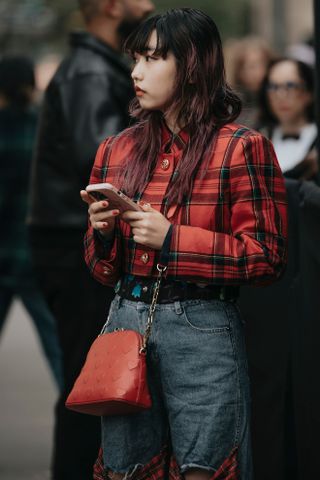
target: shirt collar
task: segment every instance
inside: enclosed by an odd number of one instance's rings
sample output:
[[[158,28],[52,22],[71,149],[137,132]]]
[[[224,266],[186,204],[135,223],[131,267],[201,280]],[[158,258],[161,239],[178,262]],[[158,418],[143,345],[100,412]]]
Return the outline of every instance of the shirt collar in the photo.
[[[162,150],[168,153],[173,150],[180,151],[184,149],[189,139],[189,135],[185,129],[180,130],[177,134],[173,133],[168,127],[164,121],[162,123]]]

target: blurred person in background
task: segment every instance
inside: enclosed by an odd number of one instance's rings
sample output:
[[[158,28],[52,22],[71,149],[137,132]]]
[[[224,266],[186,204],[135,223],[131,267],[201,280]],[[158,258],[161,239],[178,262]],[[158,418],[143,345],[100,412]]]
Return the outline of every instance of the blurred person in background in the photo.
[[[315,122],[314,101],[314,74],[310,65],[294,59],[285,58],[273,61],[270,65],[261,89],[261,103],[260,124],[264,126],[261,130],[273,143],[281,169],[285,177],[300,180],[310,180],[316,177],[318,170],[318,164],[316,147],[317,137],[317,127]]]
[[[35,66],[35,74],[37,89],[36,101],[39,105],[42,102],[44,93],[50,82],[58,67],[61,62],[61,58],[59,54],[47,54],[38,59]]]
[[[40,339],[41,344],[56,382],[60,390],[63,388],[62,363],[61,354],[54,319],[47,306],[35,279],[35,275],[32,263],[26,221],[28,198],[28,180],[30,172],[38,115],[34,103],[35,83],[34,68],[32,62],[28,58],[20,56],[3,57],[0,63],[0,215],[2,227],[0,245],[0,329],[1,331],[14,298],[18,298],[22,301],[34,324]]]
[[[301,61],[308,64],[313,68],[315,67],[316,59],[316,55],[313,36],[311,35],[310,37],[297,43],[292,44],[287,47],[286,50],[285,56],[289,58]]]
[[[227,42],[225,47],[227,80],[235,88],[243,103],[243,108],[241,113],[237,120],[240,123],[253,128],[257,128],[258,114],[258,94],[269,64],[274,55],[264,40],[255,36],[249,36]]]
[[[83,258],[83,237],[87,224],[87,213],[78,193],[88,182],[96,151],[99,145],[107,136],[116,134],[129,124],[128,105],[134,94],[130,79],[130,68],[120,52],[126,36],[155,8],[150,0],[79,0],[79,6],[85,22],[85,31],[71,34],[71,52],[61,64],[45,92],[44,100],[34,161],[31,188],[32,197],[29,221],[37,270],[48,303],[56,319],[61,347],[63,352],[65,387],[56,407],[53,461],[53,480],[87,480],[92,478],[93,465],[100,443],[100,419],[66,410],[65,401],[84,362],[88,349],[102,328],[114,293],[112,289],[99,288],[86,269]]]
[[[261,289],[243,289],[240,300],[240,306],[247,324],[246,335],[252,398],[252,439],[255,480],[293,480],[317,477],[317,473],[311,474],[317,467],[314,463],[314,445],[317,445],[316,430],[310,427],[318,421],[319,394],[315,389],[317,375],[311,368],[317,369],[318,355],[317,334],[319,303],[317,291],[320,271],[318,249],[320,200],[319,189],[313,182],[300,180],[315,178],[317,171],[315,144],[317,136],[317,130],[314,120],[314,82],[312,68],[301,61],[285,58],[273,61],[269,67],[261,88],[261,109],[260,120],[264,127],[259,130],[272,140],[285,179],[289,224],[289,244],[287,269],[278,283]]]

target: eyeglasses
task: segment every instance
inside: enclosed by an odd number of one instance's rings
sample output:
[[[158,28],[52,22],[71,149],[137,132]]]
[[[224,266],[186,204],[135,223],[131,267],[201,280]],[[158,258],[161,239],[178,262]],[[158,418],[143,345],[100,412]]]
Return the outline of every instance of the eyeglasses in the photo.
[[[295,82],[275,83],[271,82],[267,84],[267,91],[268,93],[273,95],[281,93],[284,93],[289,96],[293,96],[297,94],[300,90],[305,90],[305,85],[302,83]]]

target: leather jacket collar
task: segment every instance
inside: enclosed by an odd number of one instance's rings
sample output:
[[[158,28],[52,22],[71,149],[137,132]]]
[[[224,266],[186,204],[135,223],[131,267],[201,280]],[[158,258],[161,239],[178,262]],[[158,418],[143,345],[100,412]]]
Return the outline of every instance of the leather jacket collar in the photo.
[[[129,61],[124,55],[122,56],[109,45],[93,35],[91,33],[83,31],[76,31],[70,33],[69,40],[71,47],[77,47],[86,48],[94,51],[102,56],[106,57],[108,61],[112,63],[126,71],[126,73],[130,72]]]

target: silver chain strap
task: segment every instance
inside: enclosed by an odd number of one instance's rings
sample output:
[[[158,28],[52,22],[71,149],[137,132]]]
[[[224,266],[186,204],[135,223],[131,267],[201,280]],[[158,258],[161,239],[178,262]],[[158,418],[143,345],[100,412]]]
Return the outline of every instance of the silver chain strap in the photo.
[[[160,286],[163,274],[166,270],[168,266],[162,266],[158,263],[157,266],[158,274],[153,293],[152,299],[148,313],[148,317],[147,322],[145,333],[143,339],[142,346],[140,349],[139,353],[146,354],[147,350],[147,343],[149,339],[151,333],[151,329],[154,318],[154,314],[160,289]]]

